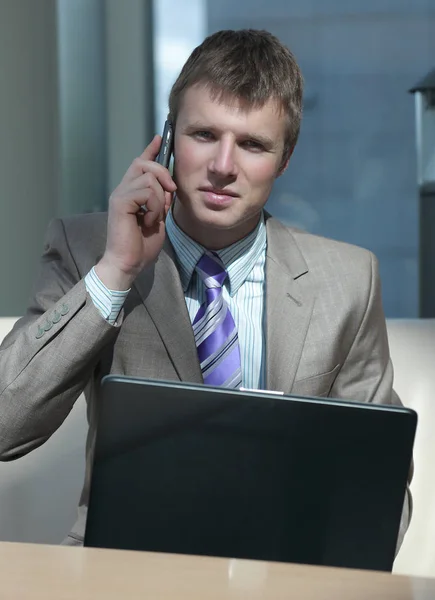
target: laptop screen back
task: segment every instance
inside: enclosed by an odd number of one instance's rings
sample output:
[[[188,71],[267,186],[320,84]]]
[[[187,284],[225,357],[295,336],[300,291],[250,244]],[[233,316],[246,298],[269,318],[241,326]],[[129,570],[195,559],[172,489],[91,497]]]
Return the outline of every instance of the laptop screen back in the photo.
[[[95,452],[85,545],[92,546],[257,559],[384,570],[392,568],[416,425],[416,414],[407,409],[258,393],[230,391],[199,386],[111,377],[104,381]]]

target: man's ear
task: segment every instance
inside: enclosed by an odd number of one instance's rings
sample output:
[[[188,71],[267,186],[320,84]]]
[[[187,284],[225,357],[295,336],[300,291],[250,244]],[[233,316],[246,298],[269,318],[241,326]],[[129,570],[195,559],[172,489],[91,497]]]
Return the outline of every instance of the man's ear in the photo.
[[[279,169],[276,176],[277,178],[281,176],[285,172],[288,167],[290,160],[294,150],[293,146],[286,154],[286,156],[284,156]]]

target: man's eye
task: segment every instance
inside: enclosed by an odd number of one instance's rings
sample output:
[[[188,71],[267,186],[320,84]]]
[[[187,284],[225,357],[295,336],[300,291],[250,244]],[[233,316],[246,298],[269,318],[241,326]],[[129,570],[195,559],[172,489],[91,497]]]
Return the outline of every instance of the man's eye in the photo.
[[[203,140],[208,140],[213,139],[212,133],[208,131],[203,130],[199,130],[194,133],[194,135],[195,137]]]
[[[256,151],[260,152],[264,150],[264,146],[260,143],[253,140],[247,140],[243,142],[243,146],[250,150]]]

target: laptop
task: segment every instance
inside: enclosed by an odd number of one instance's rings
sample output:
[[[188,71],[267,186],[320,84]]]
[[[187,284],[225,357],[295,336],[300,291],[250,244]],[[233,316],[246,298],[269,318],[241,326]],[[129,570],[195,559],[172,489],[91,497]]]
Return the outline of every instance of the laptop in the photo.
[[[285,396],[270,392],[231,390],[200,385],[112,376],[106,376],[102,383],[85,539],[85,546],[276,561],[391,571],[393,563],[417,420],[416,412],[406,408],[349,402],[334,399]]]

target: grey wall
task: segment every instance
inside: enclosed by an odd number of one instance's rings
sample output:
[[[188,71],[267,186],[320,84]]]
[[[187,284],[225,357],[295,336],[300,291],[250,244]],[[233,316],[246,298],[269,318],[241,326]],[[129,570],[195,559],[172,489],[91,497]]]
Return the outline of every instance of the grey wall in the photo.
[[[61,165],[60,215],[105,210],[110,193],[117,186],[132,160],[143,151],[153,133],[153,95],[152,16],[152,1],[140,0],[58,0],[59,93]]]
[[[106,54],[105,31],[105,0],[57,0],[58,79],[59,83],[58,93],[60,141],[60,191],[58,201],[59,214],[64,215],[74,213],[103,210],[106,204],[107,189],[106,154]]]
[[[153,105],[152,22],[151,0],[0,0],[0,309],[0,316],[19,316],[24,312],[38,268],[38,258],[42,250],[44,233],[51,217],[105,209],[108,197],[133,159],[142,151],[153,134]]]
[[[42,237],[48,221],[56,210],[58,182],[57,104],[56,29],[55,0],[46,0],[39,2],[32,0],[0,0],[0,78],[1,82],[0,103],[0,315],[18,315],[22,313],[37,266],[37,257],[42,248]]]
[[[106,56],[108,66],[107,73],[107,152],[108,191],[113,190],[119,183],[126,170],[134,158],[141,153],[154,135],[154,87],[152,25],[152,0],[105,0],[106,14]]]
[[[266,3],[259,0],[208,2],[208,26],[210,32],[223,28],[256,27],[270,29],[294,51],[302,67],[306,81],[306,105],[301,137],[288,172],[278,182],[269,207],[271,212],[285,221],[294,223],[310,231],[367,247],[376,253],[380,261],[385,311],[389,317],[415,317],[418,310],[418,205],[413,98],[406,91],[435,65],[435,2],[431,0],[294,0],[271,0]]]

